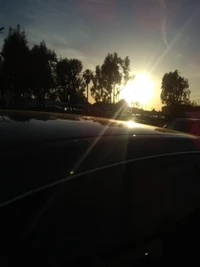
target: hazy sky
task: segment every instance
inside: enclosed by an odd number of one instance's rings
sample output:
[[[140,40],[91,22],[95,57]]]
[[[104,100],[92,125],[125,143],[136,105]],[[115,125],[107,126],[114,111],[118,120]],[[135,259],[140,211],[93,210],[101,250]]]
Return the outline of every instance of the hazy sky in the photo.
[[[147,72],[155,84],[155,89],[154,98],[148,104],[148,108],[154,107],[159,110],[161,106],[160,97],[160,86],[162,77],[164,73],[178,69],[184,77],[189,79],[190,88],[192,92],[190,97],[200,103],[200,0],[0,0],[0,26],[4,26],[7,30],[9,26],[15,27],[18,23],[25,28],[28,38],[30,46],[44,40],[49,47],[54,49],[60,57],[77,58],[83,61],[84,68],[95,69],[96,64],[102,64],[105,57],[108,52],[116,52],[122,57],[129,56],[131,61],[131,69],[133,73],[143,72]],[[0,44],[3,40],[3,34],[0,37]],[[4,37],[8,32],[4,31]]]

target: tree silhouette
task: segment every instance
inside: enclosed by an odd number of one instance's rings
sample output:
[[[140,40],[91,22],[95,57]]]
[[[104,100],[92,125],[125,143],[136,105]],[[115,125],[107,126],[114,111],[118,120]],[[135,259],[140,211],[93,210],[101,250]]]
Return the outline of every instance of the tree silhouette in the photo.
[[[190,104],[190,93],[188,80],[185,78],[180,76],[178,70],[176,70],[173,72],[165,73],[165,74],[162,79],[162,83],[161,88],[162,89],[161,96],[161,100],[162,104],[164,104],[168,106],[172,105],[189,104]]]
[[[6,28],[2,27],[0,29],[0,33],[3,33],[3,30]]]
[[[199,105],[197,103],[196,101],[195,101],[190,101],[190,105],[194,107]]]
[[[137,101],[133,102],[135,101],[131,102],[132,107],[139,108],[141,104]]]
[[[128,81],[130,77],[129,75],[130,69],[130,61],[128,57],[124,58],[126,59],[121,59],[116,52],[112,54],[110,52],[106,57],[102,66],[101,67],[97,66],[96,69],[96,73],[94,79],[94,85],[91,89],[91,93],[94,98],[97,99],[103,99],[111,103],[112,101],[113,103],[117,102],[121,89],[122,85],[125,85]]]
[[[87,103],[89,100],[89,85],[92,81],[91,96],[97,101],[108,103],[115,103],[120,102],[115,106],[124,104],[123,100],[119,102],[120,92],[131,78],[130,75],[130,61],[129,57],[121,58],[116,52],[107,54],[102,65],[96,66],[94,73],[89,68],[82,72],[83,66],[81,61],[77,59],[60,58],[59,61],[55,52],[47,47],[44,41],[35,45],[30,49],[28,43],[25,30],[18,25],[15,29],[10,27],[6,37],[3,42],[2,51],[0,54],[0,93],[2,99],[4,99],[8,91],[11,96],[14,103],[29,101],[32,97],[37,99],[38,106],[45,106],[45,98],[48,97],[54,101],[58,99],[69,102],[70,105],[82,102],[86,100],[84,93],[86,88]],[[177,69],[173,72],[165,73],[162,79],[161,92],[161,98],[162,104],[175,106],[183,104],[189,104],[194,107],[198,104],[190,101],[190,92],[188,80],[180,75]],[[139,103],[135,102],[133,106],[140,108]],[[3,33],[4,27],[0,27],[0,33]]]
[[[60,97],[60,99],[64,101],[68,101],[72,104],[76,103],[77,99],[83,97],[83,93],[85,89],[85,84],[81,75],[82,70],[83,66],[81,61],[76,59],[70,59],[64,58],[66,59],[60,59],[56,67],[56,79]]]
[[[56,79],[57,87],[59,91],[60,99],[65,101],[68,100],[68,77],[69,67],[69,63],[68,59],[60,59],[57,64],[56,67]]]
[[[121,82],[122,88],[120,85],[116,90],[116,94],[115,92],[114,97],[115,101],[119,101],[119,96],[122,89],[123,91],[123,89],[126,85],[129,80],[133,80],[135,76],[134,75],[130,76],[130,60],[128,56],[126,57],[124,58],[126,59],[121,59],[120,64],[120,72],[121,76],[122,80],[121,78]]]
[[[37,99],[38,106],[45,106],[45,97],[51,93],[51,88],[52,90],[55,86],[54,73],[56,65],[57,59],[55,52],[47,48],[47,47],[44,41],[43,41],[38,45],[34,45],[30,52],[31,64],[31,84],[30,84],[32,91],[32,93]]]
[[[77,59],[70,59],[69,61],[70,65],[69,74],[69,84],[70,100],[72,104],[74,104],[76,103],[78,98],[84,98],[85,84],[81,74],[83,66],[81,61]]]
[[[9,28],[8,36],[4,40],[1,56],[3,57],[3,67],[4,71],[7,75],[9,77],[9,81],[11,85],[10,90],[13,95],[15,100],[20,99],[21,97],[25,98],[25,94],[29,85],[28,72],[30,63],[29,62],[29,48],[26,36],[25,31],[20,29],[22,28],[18,24],[16,29]]]
[[[122,78],[119,71],[119,65],[121,62],[121,58],[118,57],[117,53],[111,54],[109,53],[106,57],[102,66],[102,72],[107,82],[107,90],[110,97],[110,102],[115,102],[115,98],[114,98],[116,87],[116,85],[122,84],[121,83]]]
[[[119,115],[121,114],[129,108],[128,104],[125,99],[121,99],[120,101],[116,103],[116,105],[117,111]]]
[[[93,79],[93,73],[90,69],[86,69],[83,74],[83,78],[85,81],[87,89],[87,103],[89,103],[89,92],[88,88],[89,84]]]
[[[1,56],[0,57],[0,86],[1,98],[3,99],[5,98],[5,94],[8,89],[9,91],[9,80],[4,68],[4,63]]]
[[[106,103],[110,102],[110,98],[109,93],[107,89],[107,82],[105,78],[103,72],[102,74],[102,70],[100,66],[96,66],[95,75],[93,77],[93,85],[90,90],[91,92],[92,97],[94,98],[96,102],[102,102]]]

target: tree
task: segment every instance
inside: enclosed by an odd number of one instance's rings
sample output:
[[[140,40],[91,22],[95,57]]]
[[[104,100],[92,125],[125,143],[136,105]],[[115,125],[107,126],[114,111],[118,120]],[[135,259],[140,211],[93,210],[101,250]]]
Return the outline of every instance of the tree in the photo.
[[[45,106],[45,98],[46,96],[51,94],[56,85],[55,82],[55,71],[57,59],[56,53],[52,50],[47,48],[47,47],[44,41],[43,41],[38,45],[34,45],[31,51],[30,63],[31,65],[31,84],[32,94],[37,98],[38,104],[40,107],[41,105]],[[55,91],[54,94],[55,96]]]
[[[28,88],[29,84],[28,73],[30,64],[29,59],[29,52],[30,52],[26,36],[25,31],[21,29],[20,25],[17,25],[16,29],[9,28],[8,36],[4,40],[1,56],[3,57],[3,67],[4,71],[9,79],[11,86],[10,90],[15,98],[18,99],[22,97],[25,98],[25,94]]]
[[[108,92],[107,87],[107,82],[102,71],[101,67],[98,65],[97,67],[96,65],[95,75],[93,77],[93,85],[90,90],[91,90],[91,94],[93,98],[94,98],[96,102],[102,102],[106,103],[110,102],[109,90]]]
[[[173,72],[165,73],[165,74],[162,79],[162,83],[161,90],[162,88],[161,96],[161,100],[162,104],[164,104],[168,106],[173,105],[190,104],[190,93],[188,79],[181,77],[177,69]]]
[[[193,107],[199,106],[198,105],[196,101],[195,101],[190,101],[190,105]]]
[[[9,80],[7,75],[4,69],[4,63],[0,55],[0,98],[4,99],[5,97],[6,90],[7,92],[9,89]]]
[[[6,28],[2,27],[0,29],[0,33],[3,33],[3,30]]]
[[[91,70],[87,69],[86,69],[83,74],[83,78],[85,81],[87,89],[87,103],[89,103],[89,92],[88,88],[89,84],[93,79],[93,72]]]
[[[118,56],[117,53],[111,54],[109,53],[106,57],[103,64],[101,68],[102,70],[102,72],[107,84],[107,90],[110,98],[110,102],[115,102],[114,99],[115,92],[115,88],[116,84],[120,84],[121,82],[121,77],[119,71],[119,65],[121,60]]]
[[[131,106],[136,108],[140,108],[141,103],[140,105],[139,101],[132,101],[131,104]]]
[[[124,58],[126,59],[121,60],[121,69],[122,83],[121,81],[122,88],[120,85],[117,89],[117,91],[114,97],[118,98],[119,101],[119,97],[120,93],[124,88],[128,82],[128,81],[133,80],[135,76],[134,75],[130,76],[130,60],[128,56],[126,57]]]
[[[129,108],[129,106],[125,99],[121,99],[120,101],[115,104],[117,108],[117,110],[119,113],[123,113],[125,111]]]
[[[110,101],[115,103],[120,92],[120,88],[121,86],[126,84],[129,79],[129,75],[130,69],[129,70],[130,65],[130,61],[128,57],[124,59],[118,56],[119,55],[115,52],[112,54],[109,53],[106,57],[102,66],[102,71],[107,82],[107,89],[109,93],[110,97]]]
[[[72,104],[76,103],[78,99],[79,98],[83,98],[84,94],[83,95],[85,88],[86,84],[85,84],[82,76],[81,75],[82,70],[83,66],[81,61],[76,59],[70,59],[64,58],[66,59],[60,59],[56,67],[56,75],[57,85],[59,89],[59,91],[60,99],[64,101],[68,101]]]
[[[130,65],[130,61],[128,57],[124,58],[126,59],[121,59],[116,52],[112,54],[110,52],[106,57],[102,66],[97,66],[96,69],[96,74],[94,78],[94,85],[91,90],[92,95],[96,98],[103,98],[105,102],[105,95],[106,97],[106,101],[110,102],[117,102],[122,86],[126,84],[129,79]],[[102,92],[102,96],[100,95]],[[97,90],[97,92],[94,91]]]

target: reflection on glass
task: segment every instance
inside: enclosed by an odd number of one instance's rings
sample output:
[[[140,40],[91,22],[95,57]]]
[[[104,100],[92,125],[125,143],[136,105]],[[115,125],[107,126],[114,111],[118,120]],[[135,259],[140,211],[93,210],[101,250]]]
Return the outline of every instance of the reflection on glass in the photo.
[[[124,123],[126,125],[130,128],[132,128],[136,126],[138,124],[133,121],[129,121]]]

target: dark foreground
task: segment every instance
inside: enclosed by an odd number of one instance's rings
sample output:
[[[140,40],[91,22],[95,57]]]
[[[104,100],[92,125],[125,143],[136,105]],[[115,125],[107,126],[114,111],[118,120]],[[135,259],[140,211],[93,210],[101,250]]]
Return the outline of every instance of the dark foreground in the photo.
[[[188,264],[199,263],[200,205],[200,140],[196,137],[160,128],[136,124],[131,122],[124,122],[77,115],[13,111],[1,111],[0,129],[1,167],[0,192],[0,232],[2,248],[0,253],[2,266],[12,266],[18,264],[22,266],[35,266],[39,263],[43,266],[148,266],[152,263],[159,266],[173,264]]]

